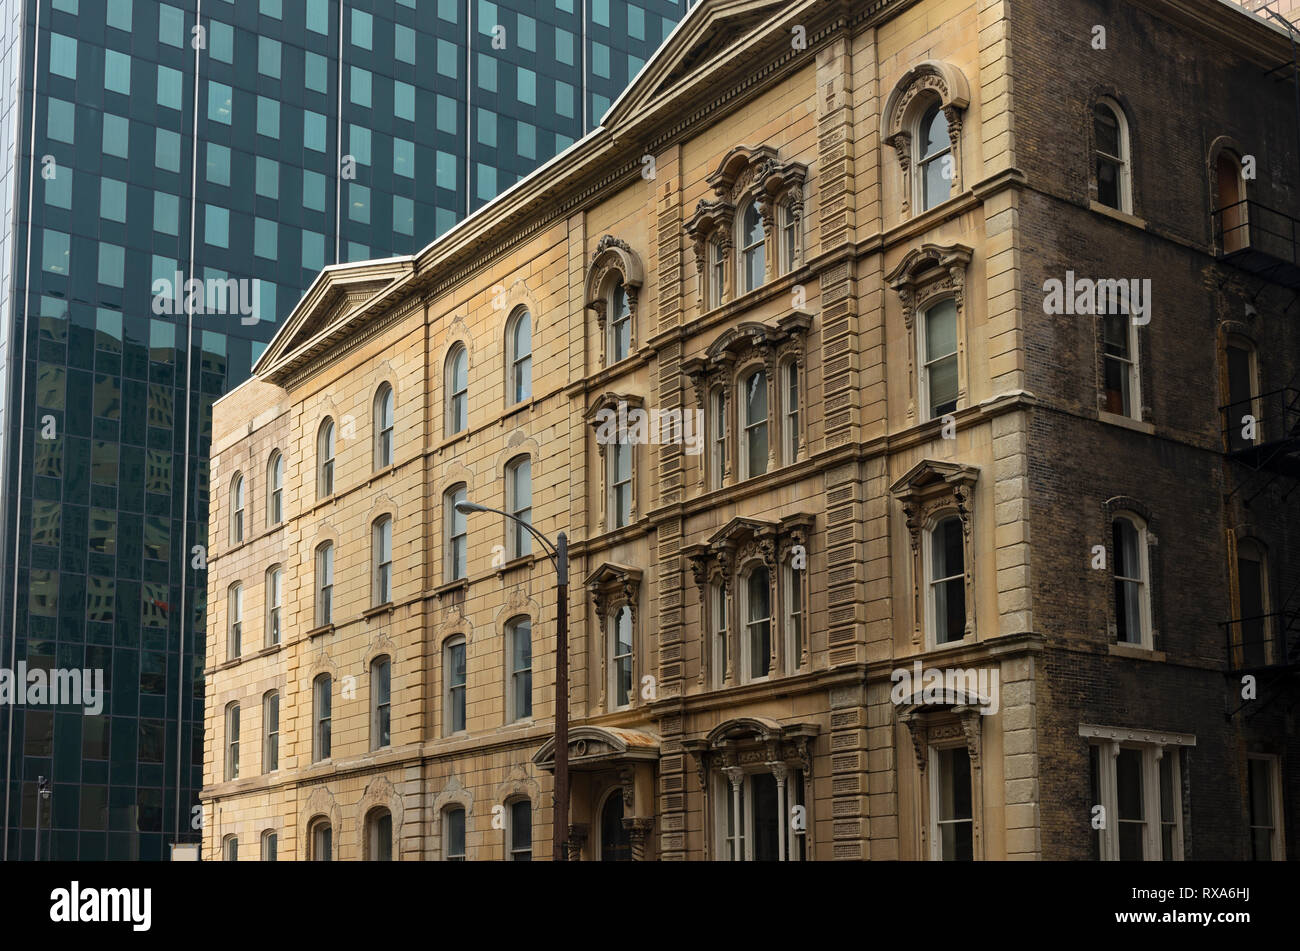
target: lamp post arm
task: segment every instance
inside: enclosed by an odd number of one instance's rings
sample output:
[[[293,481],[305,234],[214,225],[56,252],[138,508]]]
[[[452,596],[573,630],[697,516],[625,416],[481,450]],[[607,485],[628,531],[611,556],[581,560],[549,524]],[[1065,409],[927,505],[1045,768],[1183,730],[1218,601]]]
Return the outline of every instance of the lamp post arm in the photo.
[[[529,523],[505,511],[476,504],[476,511],[483,511],[498,514],[521,525],[542,543],[547,555],[558,568],[557,558],[558,552],[552,543]]]

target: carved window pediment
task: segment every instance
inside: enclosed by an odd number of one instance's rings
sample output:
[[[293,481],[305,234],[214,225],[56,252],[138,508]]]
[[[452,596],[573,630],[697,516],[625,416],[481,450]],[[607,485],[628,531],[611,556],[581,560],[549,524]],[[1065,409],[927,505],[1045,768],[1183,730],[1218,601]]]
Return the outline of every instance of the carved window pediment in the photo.
[[[588,265],[584,291],[584,306],[595,313],[599,330],[601,367],[607,365],[607,326],[610,295],[616,290],[617,283],[621,282],[630,320],[630,333],[629,352],[635,351],[637,337],[638,309],[641,288],[644,282],[644,271],[639,258],[628,243],[607,233],[599,241]],[[616,321],[619,315],[612,315]]]
[[[941,110],[946,121],[951,151],[951,194],[960,194],[963,189],[962,183],[961,140],[963,115],[970,103],[969,85],[962,70],[948,63],[935,60],[927,60],[909,69],[894,86],[882,112],[882,142],[895,149],[902,174],[902,212],[905,218],[912,213],[915,186],[913,182],[920,156],[915,155],[921,137],[914,132],[922,115],[935,105]]]
[[[641,569],[609,562],[605,562],[589,575],[584,584],[592,598],[597,615],[602,622],[610,608],[618,604],[626,603],[632,609],[634,621],[637,613],[637,604],[642,575]]]

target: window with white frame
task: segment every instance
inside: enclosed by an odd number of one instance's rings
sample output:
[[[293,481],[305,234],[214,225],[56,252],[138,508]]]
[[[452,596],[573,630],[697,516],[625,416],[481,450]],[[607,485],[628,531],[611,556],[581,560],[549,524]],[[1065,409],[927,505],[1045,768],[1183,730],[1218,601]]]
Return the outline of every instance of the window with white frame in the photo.
[[[725,585],[715,581],[709,586],[713,629],[713,662],[714,682],[716,686],[722,686],[726,679],[728,659],[728,639],[729,635],[727,598]]]
[[[274,646],[281,643],[282,635],[283,601],[283,570],[280,565],[270,567],[266,574],[266,609],[267,613],[265,639],[265,646]]]
[[[261,842],[261,861],[272,862],[277,861],[278,857],[278,839],[277,835],[274,831],[268,830],[262,833],[260,838]]]
[[[392,602],[392,535],[393,521],[391,516],[386,515],[377,519],[372,525],[372,608]]]
[[[444,735],[450,735],[467,730],[466,688],[467,682],[466,642],[464,637],[456,637],[446,643],[443,650],[444,704]]]
[[[273,690],[266,693],[263,698],[262,708],[263,720],[263,772],[267,773],[276,771],[279,767],[279,736],[280,732],[279,717],[279,692]]]
[[[371,740],[371,750],[376,750],[391,745],[391,662],[389,656],[385,655],[375,658],[370,665]]]
[[[513,559],[531,554],[531,533],[520,522],[531,525],[532,503],[531,461],[530,456],[520,456],[510,461],[506,468],[507,511],[515,518],[506,520],[506,529],[509,542],[508,551]]]
[[[394,390],[387,382],[378,387],[373,406],[374,456],[374,469],[379,470],[391,465],[394,460]]]
[[[236,701],[227,705],[225,713],[226,746],[225,769],[225,781],[231,781],[239,778],[240,716],[240,706]]]
[[[962,640],[965,635],[966,619],[966,597],[963,527],[961,520],[957,515],[941,516],[932,526],[927,534],[925,561],[927,569],[927,628],[933,644],[940,645]]]
[[[1103,402],[1105,413],[1141,420],[1139,360],[1139,344],[1137,327],[1126,312],[1101,315],[1103,374]]]
[[[333,842],[332,829],[329,821],[323,818],[318,818],[311,823],[309,838],[311,853],[309,857],[311,861],[333,861]]]
[[[326,542],[316,548],[315,571],[316,591],[315,620],[317,629],[333,623],[332,596],[334,568],[334,543]]]
[[[804,647],[803,618],[803,585],[804,571],[794,567],[792,559],[788,558],[781,566],[782,590],[782,602],[784,618],[786,669],[791,672],[797,671],[801,665]]]
[[[710,429],[711,443],[710,466],[710,489],[721,489],[725,483],[727,455],[728,414],[727,401],[725,391],[719,388],[713,391],[711,398]]]
[[[468,352],[464,345],[456,344],[447,357],[446,370],[445,391],[447,395],[445,428],[447,437],[462,432],[467,428],[468,399]]]
[[[508,819],[506,833],[507,837],[509,861],[532,861],[532,818],[531,801],[525,798],[516,800],[508,804]]]
[[[532,717],[532,665],[531,620],[526,615],[511,619],[506,626],[506,638],[509,661],[508,715],[510,722]]]
[[[236,836],[232,835],[227,835],[223,840],[223,860],[229,862],[238,861],[238,840]]]
[[[745,576],[741,590],[743,594],[743,635],[741,639],[742,665],[745,681],[766,678],[770,674],[772,646],[772,603],[770,574],[767,566],[756,566]]]
[[[607,343],[608,363],[613,364],[625,359],[630,355],[632,343],[632,316],[631,303],[622,279],[616,279],[611,287],[608,303],[607,315],[609,339]]]
[[[283,520],[283,486],[285,465],[283,453],[277,450],[271,456],[267,469],[267,526],[274,526],[280,524]]]
[[[783,461],[787,465],[797,462],[800,446],[800,385],[798,364],[790,359],[781,368],[783,451]]]
[[[314,679],[313,686],[313,749],[312,762],[318,762],[330,758],[332,743],[332,678],[327,674],[321,674]]]
[[[527,309],[521,309],[512,316],[507,325],[508,402],[512,404],[523,402],[531,398],[532,392],[532,348],[531,315]]]
[[[464,808],[459,806],[446,808],[443,814],[443,860],[448,861],[457,861],[462,862],[467,860],[466,843],[466,813]]]
[[[1093,795],[1101,801],[1094,804],[1101,807],[1106,820],[1094,833],[1095,855],[1103,860],[1152,861],[1178,861],[1183,859],[1180,746],[1142,742],[1138,740],[1094,742],[1090,750],[1090,766]]]
[[[725,289],[726,253],[722,240],[715,239],[708,242],[708,251],[709,261],[707,297],[710,308],[720,307],[723,302]]]
[[[931,306],[925,311],[920,342],[922,348],[920,382],[922,404],[925,408],[928,419],[937,419],[956,410],[959,394],[957,328],[957,305],[954,299],[945,299]]]
[[[716,790],[717,861],[803,861],[806,857],[806,833],[792,828],[789,818],[795,808],[804,806],[803,772],[797,769],[788,769],[784,789],[770,770],[743,774],[735,784],[725,773],[718,774]]]
[[[237,583],[228,588],[228,659],[232,660],[240,657],[242,652],[243,593],[242,584]]]
[[[241,544],[244,539],[245,489],[243,475],[237,472],[232,481],[230,491],[231,508],[230,525],[230,535],[232,544]]]
[[[631,705],[633,697],[633,613],[630,605],[624,604],[614,610],[608,619],[607,648],[607,668],[609,672],[609,684],[608,688],[612,709],[622,709]]]
[[[447,582],[467,578],[467,515],[456,508],[457,503],[467,501],[467,489],[465,485],[459,485],[444,492],[443,501],[445,545],[444,566],[444,578]]]
[[[1278,756],[1263,754],[1250,754],[1247,760],[1250,845],[1250,859],[1256,861],[1277,861],[1285,858],[1285,839],[1283,835],[1282,792],[1281,775]]]
[[[784,273],[792,272],[797,265],[799,249],[799,219],[791,202],[786,201],[780,207],[782,256],[784,267]]]
[[[334,493],[335,434],[335,428],[333,420],[327,417],[322,423],[318,432],[317,447],[317,499],[325,499]]]
[[[1093,183],[1098,203],[1124,213],[1132,213],[1130,138],[1127,119],[1123,110],[1113,99],[1101,99],[1093,107],[1094,150]]]
[[[739,239],[736,243],[739,249],[740,281],[741,293],[747,293],[762,286],[765,279],[765,243],[766,239],[764,223],[756,202],[750,200],[736,217],[739,227]]]
[[[389,809],[377,808],[369,812],[366,818],[367,856],[370,861],[393,861],[392,836],[392,817]]]
[[[761,369],[748,374],[742,382],[742,406],[741,451],[742,479],[752,478],[766,473],[768,462],[769,421],[767,372]]]
[[[938,102],[934,102],[922,115],[917,130],[916,180],[919,191],[917,203],[918,211],[925,211],[938,205],[950,197],[953,176],[951,152],[952,146],[947,115]]]
[[[1119,514],[1112,519],[1112,553],[1116,642],[1151,648],[1152,642],[1148,553],[1145,523],[1134,514]]]
[[[932,748],[930,752],[930,781],[931,859],[941,861],[969,861],[974,859],[974,828],[971,763],[968,748],[964,745],[941,748]]]
[[[606,455],[608,470],[609,500],[609,526],[611,530],[630,525],[632,518],[632,497],[633,479],[632,464],[634,447],[631,443],[620,440],[609,444],[606,448]]]

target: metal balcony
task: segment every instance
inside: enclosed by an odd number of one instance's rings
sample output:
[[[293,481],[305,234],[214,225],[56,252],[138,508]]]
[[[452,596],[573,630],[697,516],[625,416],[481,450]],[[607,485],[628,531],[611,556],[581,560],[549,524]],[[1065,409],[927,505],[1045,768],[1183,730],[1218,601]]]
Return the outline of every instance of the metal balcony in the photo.
[[[1246,199],[1223,207],[1213,212],[1213,225],[1218,259],[1265,280],[1300,291],[1300,221],[1290,215],[1263,205],[1252,199]]]
[[[1221,626],[1225,629],[1230,672],[1239,673],[1300,668],[1300,610],[1287,610],[1222,622]]]
[[[1255,470],[1265,470],[1300,480],[1300,388],[1286,387],[1220,407],[1226,450],[1231,458]],[[1246,427],[1254,420],[1254,439],[1250,438]]]

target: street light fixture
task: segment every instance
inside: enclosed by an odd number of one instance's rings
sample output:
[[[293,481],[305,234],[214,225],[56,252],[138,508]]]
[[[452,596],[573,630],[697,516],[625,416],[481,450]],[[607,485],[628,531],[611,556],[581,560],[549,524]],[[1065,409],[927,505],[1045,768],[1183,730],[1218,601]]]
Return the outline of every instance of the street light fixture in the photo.
[[[566,533],[558,533],[556,543],[552,543],[528,522],[504,511],[467,501],[459,501],[454,506],[458,513],[484,512],[498,514],[522,526],[543,545],[557,572],[557,621],[555,747],[555,803],[553,817],[553,861],[565,861],[569,807],[568,734],[568,648],[567,644],[568,622],[567,594],[568,584],[568,547]]]

